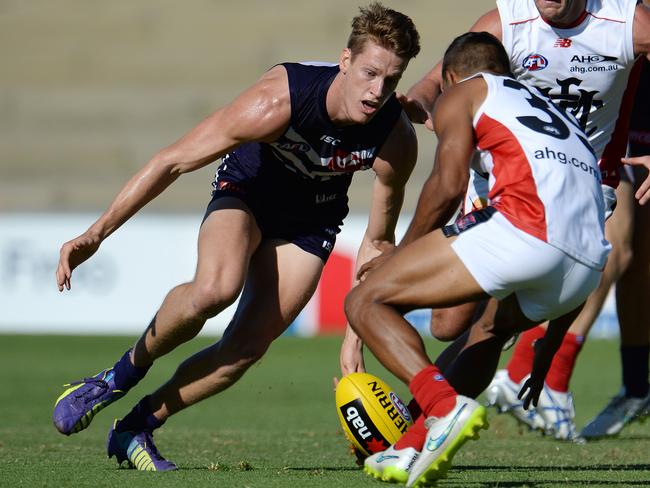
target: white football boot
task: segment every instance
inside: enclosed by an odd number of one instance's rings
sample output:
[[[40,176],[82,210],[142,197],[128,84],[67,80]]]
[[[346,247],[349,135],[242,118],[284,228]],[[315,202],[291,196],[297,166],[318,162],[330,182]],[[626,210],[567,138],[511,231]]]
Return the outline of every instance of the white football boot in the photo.
[[[650,391],[646,397],[640,398],[629,397],[625,396],[625,389],[621,389],[610,401],[603,410],[582,429],[580,435],[587,439],[592,439],[616,435],[622,430],[624,426],[635,420],[639,419],[650,414]]]
[[[380,480],[393,483],[406,483],[408,479],[410,469],[419,454],[417,450],[409,447],[397,451],[392,445],[384,451],[374,454],[365,459],[364,464],[364,472]]]
[[[552,435],[558,440],[581,441],[574,422],[575,416],[575,410],[572,396],[570,392],[560,392],[552,389],[545,383],[537,404],[537,411],[544,422],[546,434]]]
[[[428,429],[426,440],[422,450],[410,470],[407,486],[428,486],[434,483],[439,479],[445,478],[453,457],[457,451],[468,439],[479,439],[479,430],[488,428],[486,409],[473,399],[458,394],[456,398],[456,405],[450,413],[441,418],[430,417],[425,421],[425,425]]]
[[[517,398],[523,384],[528,377],[524,378],[521,383],[516,383],[510,379],[507,370],[503,369],[497,371],[492,381],[486,390],[487,405],[495,407],[499,413],[507,413],[511,415],[519,422],[529,427],[530,429],[544,431],[545,429],[545,423],[543,419],[531,404],[528,410],[523,409],[523,401]]]

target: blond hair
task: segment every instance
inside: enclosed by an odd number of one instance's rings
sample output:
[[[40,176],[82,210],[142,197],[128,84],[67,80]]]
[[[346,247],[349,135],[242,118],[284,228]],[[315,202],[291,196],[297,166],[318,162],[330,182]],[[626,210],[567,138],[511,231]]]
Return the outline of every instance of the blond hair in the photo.
[[[409,60],[417,55],[420,50],[420,38],[413,22],[408,16],[384,6],[378,2],[374,2],[366,7],[360,7],[360,14],[352,19],[352,31],[349,37],[347,46],[354,55],[362,51],[368,40],[393,52],[404,59]]]

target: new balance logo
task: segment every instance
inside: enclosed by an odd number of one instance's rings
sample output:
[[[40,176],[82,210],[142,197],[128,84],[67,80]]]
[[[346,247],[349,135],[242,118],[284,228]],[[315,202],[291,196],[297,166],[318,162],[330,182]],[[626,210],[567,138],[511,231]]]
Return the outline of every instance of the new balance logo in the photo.
[[[567,48],[571,47],[572,43],[572,40],[567,38],[558,38],[555,42],[553,46],[554,47],[563,48]]]

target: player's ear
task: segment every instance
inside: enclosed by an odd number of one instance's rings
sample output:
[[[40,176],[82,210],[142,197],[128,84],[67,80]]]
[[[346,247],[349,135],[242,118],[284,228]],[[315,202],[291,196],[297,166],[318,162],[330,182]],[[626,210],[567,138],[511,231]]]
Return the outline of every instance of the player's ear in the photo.
[[[454,85],[458,81],[458,77],[456,76],[455,72],[451,70],[447,70],[444,74],[443,79],[441,90],[442,91]]]
[[[348,48],[344,48],[341,54],[339,64],[340,71],[344,74],[346,74],[349,68],[351,60],[352,54],[351,50]]]

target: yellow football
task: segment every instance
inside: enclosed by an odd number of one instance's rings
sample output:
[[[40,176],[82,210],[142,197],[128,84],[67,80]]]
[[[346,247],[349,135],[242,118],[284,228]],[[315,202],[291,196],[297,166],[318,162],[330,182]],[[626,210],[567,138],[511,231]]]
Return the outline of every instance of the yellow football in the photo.
[[[412,422],[411,416],[407,408],[395,392],[382,380],[368,373],[351,373],[340,380],[336,389],[336,405],[339,418],[347,439],[365,456],[382,451],[398,440]]]

